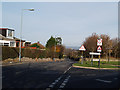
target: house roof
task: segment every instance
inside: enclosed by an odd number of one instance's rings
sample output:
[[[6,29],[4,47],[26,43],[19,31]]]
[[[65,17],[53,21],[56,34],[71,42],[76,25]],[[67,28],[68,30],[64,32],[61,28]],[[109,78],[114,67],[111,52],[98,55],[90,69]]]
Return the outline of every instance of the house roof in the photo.
[[[19,38],[14,37],[15,42],[16,41],[20,41],[20,40]],[[21,40],[22,41],[25,42],[25,40]]]
[[[4,36],[0,34],[0,40],[9,40],[16,41],[20,41],[20,40],[19,38],[14,37],[13,39],[7,38]],[[25,40],[21,40],[23,43],[24,41],[25,43]]]
[[[0,28],[0,30],[9,30],[14,31],[14,29],[6,28]]]
[[[41,44],[38,42],[36,43],[31,44],[31,45],[36,44],[41,47],[38,48],[45,49],[45,47]]]
[[[14,41],[14,39],[7,38],[0,34],[0,39],[3,40],[10,40]]]

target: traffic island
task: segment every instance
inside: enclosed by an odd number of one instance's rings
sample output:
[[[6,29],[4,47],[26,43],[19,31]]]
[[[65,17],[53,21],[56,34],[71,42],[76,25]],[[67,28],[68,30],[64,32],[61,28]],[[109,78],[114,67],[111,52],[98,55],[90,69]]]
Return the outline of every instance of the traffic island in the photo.
[[[113,69],[118,70],[119,69],[120,71],[120,61],[114,61],[108,62],[104,61],[100,62],[100,67],[98,66],[98,62],[93,62],[92,66],[90,61],[84,61],[84,63],[82,65],[80,62],[76,63],[73,64],[73,67],[81,68],[92,69],[106,69],[115,70]]]

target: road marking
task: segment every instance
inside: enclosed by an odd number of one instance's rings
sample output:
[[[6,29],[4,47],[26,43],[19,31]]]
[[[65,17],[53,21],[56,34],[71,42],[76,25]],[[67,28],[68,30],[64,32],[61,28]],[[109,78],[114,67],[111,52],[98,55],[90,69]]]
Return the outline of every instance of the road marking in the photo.
[[[16,72],[16,74],[20,74],[22,72],[20,71],[21,72]]]
[[[62,74],[60,77],[56,79],[53,83],[48,86],[49,88],[53,88],[55,84],[59,82],[59,79],[60,81],[63,76]],[[65,82],[63,84],[68,82],[68,80],[70,77],[69,75],[65,80]],[[63,75],[64,74],[69,70],[71,70],[69,69],[73,66],[71,66],[65,71],[64,71]],[[61,85],[61,87],[62,87],[62,86]],[[47,87],[47,89],[48,89],[48,88]]]
[[[104,82],[107,83],[111,83],[112,81],[103,80],[99,79],[95,79],[98,81]]]
[[[59,89],[60,87],[60,89],[65,87],[66,84],[71,76],[70,75],[67,77],[66,78],[60,86]]]
[[[64,71],[63,75],[64,74],[69,70],[70,70],[72,66],[71,66],[65,71]]]
[[[63,77],[61,75],[60,77],[56,79],[53,83],[49,85],[49,88],[53,88],[56,83]]]
[[[119,78],[114,78],[116,80]]]
[[[50,90],[50,88],[46,88],[46,90]]]
[[[97,74],[88,74],[85,76],[95,76]]]

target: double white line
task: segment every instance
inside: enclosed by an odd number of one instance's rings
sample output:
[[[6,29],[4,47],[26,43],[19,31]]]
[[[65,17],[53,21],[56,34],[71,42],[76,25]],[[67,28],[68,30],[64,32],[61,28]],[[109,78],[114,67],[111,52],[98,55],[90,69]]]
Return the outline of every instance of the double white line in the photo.
[[[45,90],[50,90],[51,87],[52,89],[55,85],[55,84],[59,82],[63,76],[62,74],[60,77],[56,79],[53,83],[48,86],[50,87]],[[69,75],[60,86],[59,88],[63,88],[66,84],[67,83],[69,78],[71,77]],[[70,70],[72,66],[71,66],[65,71],[64,71],[63,75],[64,74],[69,70]]]
[[[64,88],[64,87],[68,81],[71,76],[70,75],[67,77],[66,78],[60,86],[59,88]]]

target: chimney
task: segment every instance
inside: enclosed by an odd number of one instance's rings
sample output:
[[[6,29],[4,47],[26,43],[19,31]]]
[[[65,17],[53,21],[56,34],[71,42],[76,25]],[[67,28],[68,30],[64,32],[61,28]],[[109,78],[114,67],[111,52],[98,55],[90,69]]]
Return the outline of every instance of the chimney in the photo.
[[[37,44],[40,44],[38,40]]]

